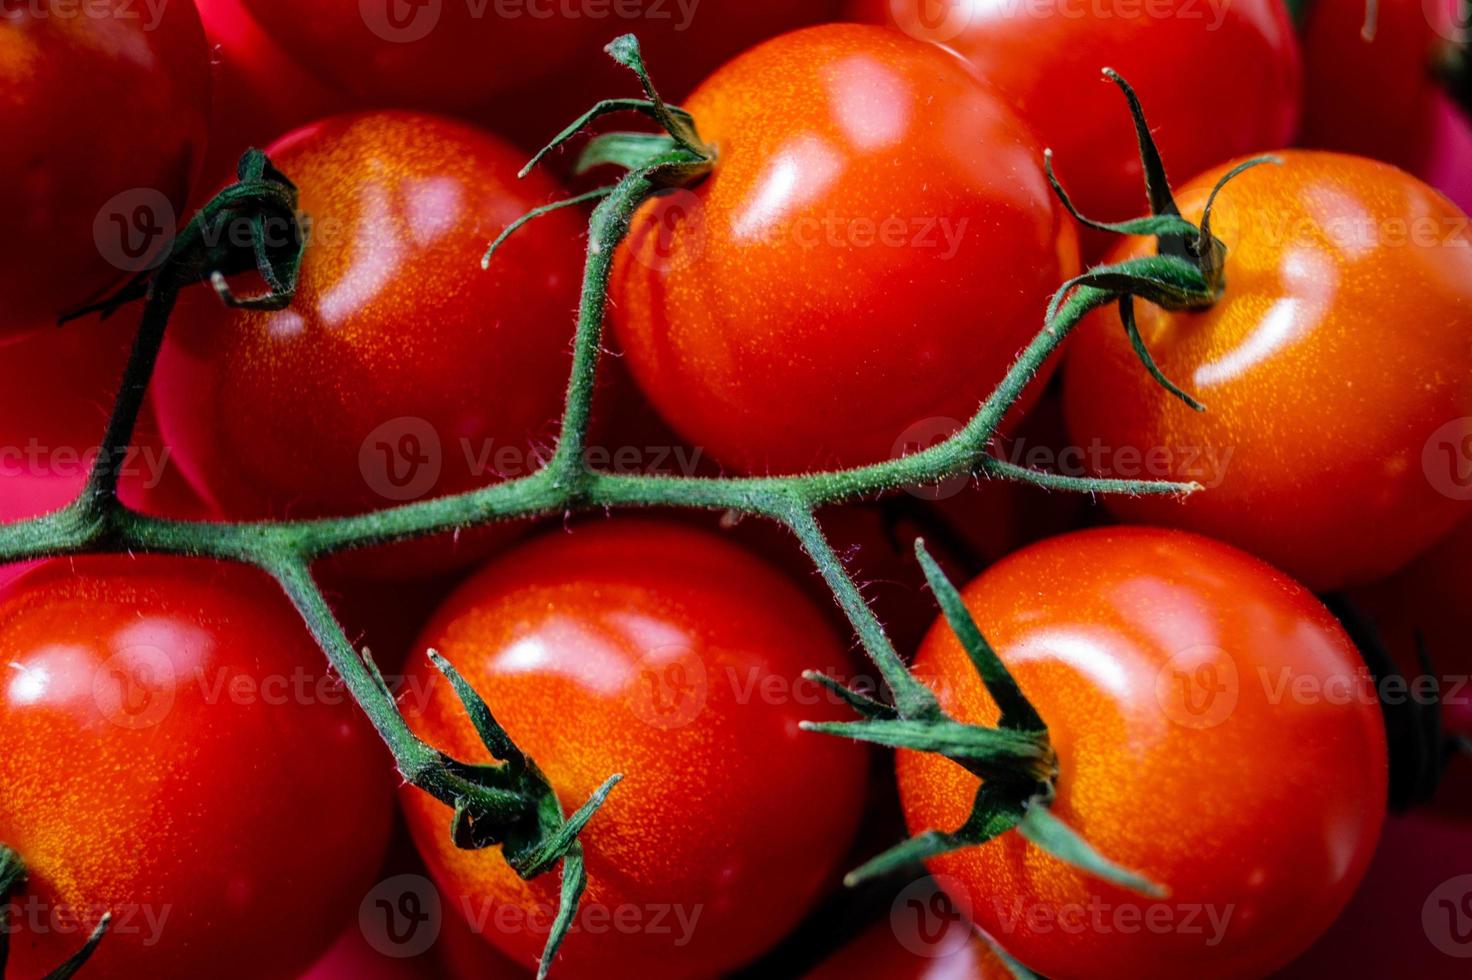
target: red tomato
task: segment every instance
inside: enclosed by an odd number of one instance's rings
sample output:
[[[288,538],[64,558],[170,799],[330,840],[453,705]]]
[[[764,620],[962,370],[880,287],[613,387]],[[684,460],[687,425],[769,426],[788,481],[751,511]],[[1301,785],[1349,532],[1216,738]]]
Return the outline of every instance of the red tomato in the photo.
[[[270,149],[273,160],[297,182],[313,230],[294,303],[282,312],[245,312],[227,309],[207,288],[192,291],[179,303],[160,362],[153,396],[164,433],[185,472],[234,518],[348,514],[477,487],[536,469],[539,450],[554,439],[568,370],[581,259],[581,223],[569,213],[544,217],[511,240],[485,272],[479,265],[489,239],[527,210],[560,194],[543,177],[516,182],[521,155],[484,133],[435,117],[395,114],[341,116],[300,129]]]
[[[1369,673],[1341,626],[1311,594],[1281,574],[1230,547],[1180,532],[1124,528],[1078,533],[1035,546],[997,564],[963,591],[965,603],[1048,726],[1060,769],[1053,812],[1107,857],[1170,889],[1167,899],[1148,899],[1075,870],[1015,833],[932,860],[929,865],[957,905],[1025,965],[1048,976],[1135,977],[1153,975],[1163,965],[1192,978],[1265,976],[1309,946],[1348,901],[1370,858],[1386,806],[1388,763],[1382,718]],[[901,751],[896,767],[911,832],[960,827],[971,811],[977,778],[940,756]],[[953,717],[971,724],[995,724],[998,713],[950,628],[940,622],[922,646],[914,669]]]
[[[954,909],[932,909],[932,894],[916,892],[912,885],[900,893],[892,919],[870,928],[807,975],[806,980],[989,980],[1013,980],[1013,975],[999,958],[964,920],[946,918],[949,929],[938,917],[955,915]],[[922,918],[918,927],[907,922],[908,917],[937,917],[933,925]],[[933,938],[926,928],[934,928]]]
[[[33,980],[48,973],[79,948],[103,911],[113,912],[113,925],[85,971],[98,980],[147,976],[290,977],[322,953],[365,893],[383,856],[390,825],[391,763],[341,685],[325,676],[319,651],[274,582],[244,567],[181,559],[92,557],[50,562],[0,591],[0,663],[6,664],[0,707],[0,840],[21,854],[29,869],[29,888],[15,899],[9,978]]]
[[[1058,174],[1081,211],[1096,220],[1120,220],[1148,213],[1138,146],[1120,92],[1100,79],[1103,67],[1115,68],[1139,93],[1167,166],[1178,176],[1190,176],[1229,157],[1277,148],[1292,138],[1299,116],[1301,65],[1294,30],[1282,0],[1232,0],[1228,3],[1175,0],[1145,5],[1132,0],[1104,0],[1090,4],[979,3],[966,0],[850,0],[855,18],[894,25],[916,37],[952,46],[1013,101],[1047,146],[1056,152]]]
[[[293,59],[264,30],[240,0],[195,0],[214,55],[213,87],[214,92],[207,163],[205,192],[226,182],[233,174],[240,157],[248,148],[266,146],[285,133],[314,120],[350,108],[346,96],[315,77]]]
[[[7,5],[0,23],[0,125],[9,148],[0,167],[0,213],[6,214],[6,234],[0,248],[0,339],[55,322],[59,314],[83,304],[129,274],[145,268],[174,231],[203,159],[210,98],[208,55],[198,17],[191,3],[128,5],[128,13],[51,0]]]
[[[803,719],[843,717],[838,705],[799,676],[808,668],[850,675],[849,659],[828,625],[799,591],[769,567],[717,538],[684,527],[618,520],[540,539],[489,566],[450,599],[419,643],[442,653],[486,699],[513,739],[546,773],[568,813],[614,772],[625,776],[583,834],[590,885],[554,970],[566,977],[715,976],[748,962],[787,934],[819,895],[833,884],[863,808],[866,754],[850,742],[810,738],[797,728]],[[404,794],[411,832],[446,897],[484,938],[524,965],[535,963],[546,939],[559,888],[557,873],[522,883],[498,850],[459,851],[446,833],[451,810],[425,794]],[[490,762],[449,685],[423,665],[411,671],[411,686],[424,696],[404,699],[406,717],[431,743],[469,762]]]
[[[1374,858],[1359,890],[1334,925],[1312,948],[1279,975],[1276,980],[1314,980],[1334,976],[1392,977],[1412,976],[1426,980],[1461,980],[1466,976],[1468,952],[1472,950],[1472,834],[1462,827],[1417,814],[1388,819]]]
[[[1466,473],[1472,461],[1461,441],[1472,433],[1472,246],[1464,214],[1426,185],[1384,164],[1332,153],[1287,152],[1284,167],[1256,167],[1224,188],[1213,215],[1213,231],[1228,247],[1225,296],[1205,312],[1168,312],[1145,303],[1136,304],[1140,333],[1165,375],[1204,402],[1208,411],[1197,414],[1163,391],[1142,369],[1112,308],[1085,326],[1072,342],[1065,382],[1066,415],[1076,443],[1089,448],[1088,463],[1099,474],[1195,480],[1209,488],[1183,502],[1170,498],[1109,499],[1109,507],[1126,519],[1198,530],[1252,551],[1319,590],[1374,580],[1404,565],[1467,515]],[[1185,213],[1196,218],[1225,166],[1185,185],[1177,196]],[[1143,256],[1156,248],[1152,239],[1123,242],[1110,262]]]
[[[1311,4],[1303,32],[1306,88],[1302,142],[1308,146],[1344,151],[1382,159],[1419,174],[1427,164],[1434,144],[1443,89],[1432,73],[1437,60],[1458,35],[1457,0],[1378,0],[1372,36],[1365,37],[1367,0],[1324,0]]]
[[[444,111],[484,104],[492,95],[521,83],[554,75],[624,30],[605,4],[602,16],[591,16],[587,5],[547,0],[487,0],[478,3],[453,0],[320,0],[305,5],[296,0],[243,0],[244,4],[274,38],[302,64],[363,102]]]
[[[1007,107],[951,54],[878,28],[832,24],[791,33],[751,50],[712,75],[685,104],[718,156],[712,174],[699,185],[646,203],[619,255],[612,281],[613,312],[631,370],[654,404],[681,434],[725,464],[746,471],[790,472],[887,460],[936,417],[969,419],[1003,376],[1016,354],[1039,330],[1048,295],[1076,268],[1076,237],[1047,189],[1037,145]]]

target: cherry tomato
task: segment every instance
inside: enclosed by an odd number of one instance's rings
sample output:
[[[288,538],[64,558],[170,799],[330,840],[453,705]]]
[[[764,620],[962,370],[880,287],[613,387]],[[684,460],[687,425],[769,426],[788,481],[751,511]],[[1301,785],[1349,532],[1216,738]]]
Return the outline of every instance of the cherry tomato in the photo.
[[[1375,855],[1361,887],[1334,925],[1312,948],[1276,977],[1280,980],[1316,980],[1328,976],[1413,976],[1427,980],[1459,980],[1466,975],[1467,957],[1472,941],[1472,837],[1465,828],[1417,813],[1388,819]]]
[[[1386,806],[1388,768],[1385,735],[1374,685],[1356,649],[1332,615],[1305,589],[1253,558],[1204,538],[1166,530],[1122,528],[1078,533],[1039,544],[997,564],[962,591],[967,606],[1046,723],[1059,761],[1054,813],[1110,859],[1170,889],[1168,898],[1146,898],[1067,866],[1015,833],[934,859],[928,865],[956,904],[1022,963],[1048,976],[1135,977],[1150,975],[1164,963],[1190,977],[1265,976],[1310,945],[1348,901],[1370,858]],[[901,751],[896,766],[911,832],[960,828],[973,806],[978,779],[940,756]],[[961,645],[940,622],[918,652],[915,674],[935,689],[946,711],[965,723],[995,724],[998,714]]]
[[[1372,31],[1367,37],[1366,0],[1325,0],[1310,5],[1303,33],[1306,88],[1302,142],[1307,146],[1350,152],[1385,160],[1418,174],[1426,167],[1434,144],[1443,89],[1432,73],[1437,59],[1458,35],[1456,0],[1378,0]]]
[[[1113,310],[1095,317],[1074,339],[1064,382],[1069,428],[1094,472],[1197,481],[1208,488],[1190,498],[1112,499],[1108,505],[1124,519],[1198,530],[1252,551],[1321,591],[1380,578],[1403,565],[1467,515],[1462,441],[1472,429],[1472,243],[1463,214],[1436,192],[1400,171],[1374,160],[1294,150],[1281,167],[1263,166],[1245,173],[1223,190],[1213,215],[1213,230],[1227,246],[1225,296],[1205,312],[1180,313],[1136,303],[1140,333],[1164,373],[1207,406],[1196,414],[1155,384],[1141,367]],[[1226,166],[1188,183],[1177,196],[1185,213],[1196,217]],[[1153,241],[1129,240],[1109,260],[1134,258],[1154,249]]]
[[[0,104],[0,127],[9,149],[0,165],[0,213],[6,214],[6,234],[0,248],[0,339],[53,323],[60,314],[95,298],[112,284],[146,267],[176,227],[203,159],[210,99],[208,54],[198,17],[192,3],[129,5],[129,12],[93,12],[62,0],[9,5],[0,17],[0,89],[8,94]]]
[[[719,70],[684,103],[719,156],[707,180],[645,204],[619,254],[612,281],[613,313],[631,370],[654,404],[680,433],[728,466],[747,471],[790,472],[887,460],[936,418],[970,418],[1041,324],[1048,295],[1076,268],[1076,237],[1049,192],[1034,139],[1004,104],[949,53],[873,26],[829,25],[798,31],[760,45]]]
[[[0,591],[0,662],[6,664],[0,707],[0,840],[23,856],[30,884],[13,902],[10,979],[34,980],[50,972],[80,947],[104,910],[113,912],[112,927],[85,970],[99,980],[145,976],[291,977],[324,951],[366,891],[383,856],[390,824],[391,763],[341,685],[324,675],[320,652],[274,582],[242,567],[185,559],[90,557],[50,562]]]
[[[544,770],[569,813],[614,772],[625,776],[583,834],[590,885],[555,968],[564,976],[715,976],[750,961],[789,932],[820,893],[833,886],[863,806],[866,754],[851,743],[813,738],[798,730],[800,720],[843,716],[831,697],[800,677],[806,668],[852,674],[847,656],[828,625],[802,594],[771,568],[719,539],[681,526],[618,520],[540,539],[499,559],[452,596],[419,644],[440,651],[486,699],[513,739]],[[522,883],[497,850],[459,851],[446,833],[451,810],[422,793],[404,795],[411,832],[446,897],[484,938],[524,965],[537,962],[557,903],[558,874]],[[411,669],[411,687],[424,695],[405,700],[406,718],[430,743],[469,762],[490,762],[449,685],[422,665]]]
[[[287,132],[318,119],[351,108],[348,97],[319,79],[292,58],[269,36],[240,0],[195,0],[206,34],[214,52],[213,81],[214,95],[203,193],[208,193],[231,178],[241,155],[249,148],[265,146]]]
[[[1292,138],[1299,117],[1301,64],[1294,30],[1282,0],[1236,0],[1220,4],[1181,0],[1145,5],[1128,0],[1107,0],[1091,4],[1018,4],[939,0],[850,0],[855,18],[894,25],[913,36],[953,47],[1015,103],[1021,115],[1055,153],[1058,174],[1083,213],[1098,220],[1120,220],[1148,213],[1139,151],[1123,100],[1114,86],[1101,81],[1101,69],[1112,66],[1138,90],[1168,168],[1185,178],[1230,157],[1278,147]]]
[[[591,16],[585,5],[541,0],[489,0],[485,2],[403,2],[399,0],[317,0],[308,6],[293,0],[243,0],[245,7],[297,61],[362,102],[443,111],[483,104],[500,90],[553,75],[624,30],[605,8],[603,16]]]
[[[336,117],[299,130],[268,150],[273,160],[296,181],[312,230],[295,301],[279,313],[228,310],[207,288],[189,291],[175,313],[158,369],[154,398],[163,431],[185,472],[233,518],[302,517],[353,513],[477,487],[536,469],[539,451],[554,440],[566,383],[581,262],[581,222],[570,214],[553,214],[523,229],[483,272],[479,264],[489,240],[524,212],[560,194],[545,178],[516,182],[521,156],[487,134],[435,117],[390,113]]]

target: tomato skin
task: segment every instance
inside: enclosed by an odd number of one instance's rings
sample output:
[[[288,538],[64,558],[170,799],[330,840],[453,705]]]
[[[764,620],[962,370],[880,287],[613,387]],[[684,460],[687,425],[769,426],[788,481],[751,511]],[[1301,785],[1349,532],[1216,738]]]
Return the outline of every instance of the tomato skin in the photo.
[[[850,0],[854,19],[894,25],[919,38],[949,45],[973,63],[982,75],[1015,102],[1020,114],[1055,152],[1058,175],[1083,213],[1096,220],[1122,220],[1148,213],[1138,148],[1126,106],[1117,89],[1100,78],[1104,67],[1116,69],[1138,92],[1169,171],[1185,178],[1228,158],[1287,144],[1298,123],[1301,97],[1301,57],[1293,27],[1282,0],[1238,0],[1218,6],[1186,0],[1167,0],[1167,8],[1130,3],[1022,5],[946,0]]]
[[[188,292],[175,314],[159,364],[154,398],[163,432],[188,476],[235,518],[300,517],[348,514],[475,488],[536,469],[536,452],[554,439],[566,382],[581,261],[581,222],[569,213],[553,214],[525,228],[500,251],[487,272],[479,264],[489,240],[524,212],[561,194],[545,177],[516,181],[521,155],[487,134],[437,117],[383,113],[335,117],[298,130],[267,151],[300,186],[300,205],[316,229],[304,260],[298,292],[290,308],[279,312],[230,311],[207,288]]]
[[[1137,303],[1140,332],[1164,374],[1207,405],[1206,413],[1193,413],[1154,383],[1136,360],[1113,308],[1097,315],[1074,336],[1065,373],[1065,413],[1076,444],[1105,447],[1091,467],[1100,474],[1146,458],[1149,478],[1198,480],[1209,488],[1182,502],[1169,498],[1109,499],[1110,509],[1127,520],[1181,527],[1220,538],[1267,559],[1319,591],[1375,580],[1406,564],[1469,513],[1433,465],[1435,432],[1472,415],[1472,249],[1462,213],[1428,186],[1382,163],[1329,153],[1289,151],[1282,167],[1264,166],[1239,176],[1219,197],[1212,230],[1228,245],[1225,297],[1204,313],[1176,313]],[[1225,165],[1181,187],[1178,197],[1187,216],[1197,216]],[[1110,262],[1146,255],[1154,243],[1129,239],[1110,258]]]
[[[488,566],[450,599],[419,644],[440,651],[484,697],[516,743],[539,764],[570,813],[614,772],[626,776],[582,835],[590,878],[582,915],[554,967],[564,976],[714,976],[748,962],[787,934],[822,890],[834,885],[864,802],[866,752],[849,742],[813,738],[796,727],[801,720],[842,717],[842,709],[820,693],[792,687],[806,668],[852,673],[848,657],[821,616],[792,584],[758,561],[712,535],[645,521],[618,521],[537,539]],[[450,809],[416,791],[402,797],[412,833],[447,901],[487,940],[524,966],[537,962],[557,900],[558,874],[521,883],[498,850],[472,852],[455,849],[447,834]],[[489,761],[448,685],[422,664],[410,667],[410,680],[425,696],[405,700],[409,723],[434,745],[470,762]],[[613,928],[609,924],[658,905],[670,914],[664,928]]]
[[[1379,0],[1373,38],[1364,38],[1365,4],[1356,0],[1327,0],[1310,6],[1303,32],[1306,88],[1302,145],[1363,155],[1387,161],[1419,175],[1427,165],[1434,146],[1443,91],[1432,70],[1440,48],[1455,38],[1456,0]]]
[[[868,929],[806,976],[806,980],[944,980],[1012,980],[1012,975],[997,955],[979,938],[973,938],[958,949],[911,950],[897,938],[897,924],[887,921]]]
[[[317,0],[308,6],[293,0],[244,0],[245,6],[296,60],[365,104],[401,106],[434,111],[448,111],[481,104],[494,94],[520,83],[555,74],[579,56],[591,53],[621,31],[605,19],[538,14],[533,4],[516,5],[517,13],[500,16],[497,4],[447,2],[400,5],[394,0]]]
[[[1054,978],[1148,976],[1164,962],[1190,977],[1265,976],[1309,945],[1347,902],[1369,859],[1384,816],[1388,779],[1384,729],[1368,672],[1338,622],[1302,587],[1249,556],[1201,537],[1156,529],[1116,528],[1059,537],[1007,558],[962,590],[966,604],[1045,721],[1060,761],[1054,812],[1107,857],[1171,889],[1166,905],[1233,910],[1219,945],[1181,929],[1138,928],[1156,902],[1075,871],[1015,834],[927,862],[957,904],[1026,966]],[[911,832],[959,827],[972,808],[977,779],[939,756],[901,752],[896,760],[901,792]],[[998,714],[961,647],[944,623],[936,626],[916,657],[915,674],[936,690],[945,710],[963,722],[994,724]],[[1067,917],[1093,908],[1136,914],[1137,928],[1072,928]],[[1216,668],[1219,689],[1196,683],[1188,701],[1170,685],[1204,666]],[[1273,693],[1287,681],[1317,694]]]
[[[120,229],[108,223],[113,218],[131,223],[136,211],[160,232],[132,242],[150,251],[161,246],[182,212],[204,156],[210,98],[208,56],[199,20],[192,3],[168,3],[154,12],[136,8],[131,16],[93,16],[44,0],[8,10],[0,22],[0,90],[8,94],[0,104],[0,127],[10,151],[0,165],[0,213],[6,214],[6,233],[0,247],[0,340],[55,323],[60,314],[82,305],[131,273]]]
[[[365,894],[385,851],[390,824],[391,762],[345,692],[324,678],[320,652],[274,582],[244,567],[181,559],[90,557],[50,562],[0,591],[0,651],[7,666],[0,701],[0,839],[20,853],[30,871],[28,891],[16,900],[38,899],[46,916],[86,911],[86,924],[71,932],[33,929],[24,913],[16,917],[8,977],[32,980],[52,970],[79,947],[104,907],[119,917],[86,969],[99,980],[143,976],[292,977],[325,950],[340,925]],[[147,913],[169,916],[155,932],[146,926]]]
[[[1051,291],[1076,269],[1076,237],[1053,199],[1042,174],[1039,148],[1007,107],[950,54],[877,27],[829,24],[792,33],[754,48],[716,72],[684,104],[718,154],[713,174],[694,188],[645,205],[618,256],[612,281],[613,315],[631,370],[651,400],[677,430],[726,465],[749,472],[789,472],[890,459],[912,425],[937,416],[969,419],[1038,329]]]

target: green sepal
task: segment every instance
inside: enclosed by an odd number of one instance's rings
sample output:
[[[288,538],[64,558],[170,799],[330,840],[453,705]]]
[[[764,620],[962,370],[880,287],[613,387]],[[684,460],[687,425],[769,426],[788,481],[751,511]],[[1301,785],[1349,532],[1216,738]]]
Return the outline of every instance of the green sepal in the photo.
[[[667,105],[656,90],[645,64],[637,37],[632,34],[626,34],[614,39],[604,50],[618,63],[634,72],[639,79],[647,97],[655,107],[655,118],[683,150],[700,159],[709,159],[713,154],[698,134],[693,118],[684,110]]]
[[[899,870],[960,849],[983,845],[1017,827],[1024,816],[1023,798],[1011,791],[1011,783],[985,783],[977,790],[972,811],[964,825],[954,832],[929,831],[911,838],[872,859],[844,877],[845,886],[853,887]]]
[[[1195,412],[1206,412],[1205,406],[1172,382],[1159,368],[1140,333],[1134,310],[1134,297],[1127,293],[1119,298],[1119,314],[1127,336],[1136,355],[1153,379],[1170,394],[1180,400]]]
[[[850,688],[837,680],[817,671],[808,670],[803,673],[804,678],[818,683],[839,697],[867,719],[884,719],[889,720],[898,718],[898,713],[894,707],[880,702]]]
[[[518,173],[518,177],[526,177],[550,154],[574,139],[591,123],[605,116],[629,112],[641,114],[660,122],[660,107],[650,100],[621,98],[601,100],[558,133],[549,143],[542,147]],[[665,106],[666,110],[677,118],[682,114],[689,118],[682,110]]]
[[[1210,306],[1218,298],[1194,262],[1170,256],[1141,256],[1123,262],[1098,266],[1070,280],[1054,294],[1047,311],[1047,320],[1051,323],[1058,317],[1067,297],[1082,287],[1094,288],[1105,294],[1099,305],[1105,305],[1126,294],[1138,296],[1166,309],[1198,309]]]
[[[1014,980],[1042,980],[1039,976],[1015,959],[1002,945],[989,934],[978,927],[974,927],[974,934],[984,942],[1002,963]]]
[[[991,697],[1000,710],[999,728],[1044,735],[1047,729],[1045,723],[982,633],[955,587],[928,552],[922,539],[915,540],[915,552],[930,587],[952,631],[963,647]]]
[[[518,218],[507,226],[488,247],[481,260],[481,269],[488,269],[495,252],[518,230],[532,221],[545,215],[568,208],[599,200],[608,196],[613,190],[613,186],[606,186],[535,208]]]
[[[849,722],[803,722],[800,727],[806,731],[836,736],[886,746],[942,755],[977,774],[1024,773],[1038,779],[1046,778],[1052,772],[1053,758],[1044,735],[963,724],[946,717],[938,719],[871,719]]]
[[[1092,229],[1108,233],[1135,236],[1155,237],[1170,235],[1189,239],[1196,235],[1198,229],[1179,214],[1157,214],[1120,222],[1103,222],[1088,218],[1079,211],[1056,176],[1053,165],[1053,151],[1047,148],[1044,152],[1045,174],[1054,193],[1069,215],[1077,222]]]
[[[81,970],[90,959],[106,935],[112,919],[112,912],[106,912],[101,918],[84,945],[57,968],[46,975],[45,980],[69,980]]]
[[[1018,830],[1025,838],[1054,857],[1095,877],[1152,898],[1161,899],[1169,895],[1168,889],[1131,870],[1122,867],[1104,857],[1081,836],[1052,813],[1043,797],[1037,797],[1030,801]]]
[[[1121,89],[1126,99],[1135,129],[1144,173],[1147,196],[1152,214],[1158,216],[1180,216],[1180,210],[1174,198],[1164,164],[1137,94],[1125,79],[1111,68],[1104,68],[1103,75]],[[1159,254],[1184,259],[1192,258],[1190,247],[1194,236],[1194,229],[1192,233],[1165,234],[1157,236]]]
[[[671,136],[664,134],[633,132],[615,132],[601,135],[589,141],[575,165],[574,172],[578,175],[582,175],[600,166],[610,165],[619,167],[627,171],[641,169],[681,148],[679,143]]]

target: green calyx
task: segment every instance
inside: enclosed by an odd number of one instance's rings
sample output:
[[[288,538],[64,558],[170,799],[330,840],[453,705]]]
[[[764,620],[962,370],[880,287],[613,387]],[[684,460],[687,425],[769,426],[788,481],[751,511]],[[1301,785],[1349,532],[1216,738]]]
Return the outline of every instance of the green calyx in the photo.
[[[1057,761],[1044,721],[981,632],[956,589],[920,541],[916,541],[916,555],[949,626],[1001,714],[995,728],[968,724],[952,719],[934,699],[917,711],[880,704],[821,675],[809,675],[839,693],[864,719],[856,722],[803,723],[805,730],[942,756],[981,779],[968,821],[953,831],[927,831],[868,861],[844,879],[850,887],[905,867],[967,847],[980,846],[1014,829],[1058,859],[1102,879],[1156,898],[1165,894],[1164,888],[1106,859],[1049,810],[1056,793]]]
[[[8,964],[10,938],[14,928],[9,921],[9,898],[24,888],[27,875],[23,861],[14,850],[0,843],[0,979],[5,976]],[[44,980],[69,980],[87,963],[106,935],[112,919],[112,913],[108,912],[103,915],[85,943],[59,966],[47,974]]]

